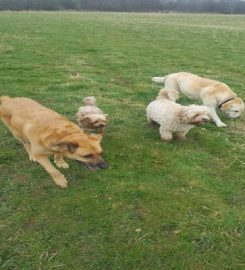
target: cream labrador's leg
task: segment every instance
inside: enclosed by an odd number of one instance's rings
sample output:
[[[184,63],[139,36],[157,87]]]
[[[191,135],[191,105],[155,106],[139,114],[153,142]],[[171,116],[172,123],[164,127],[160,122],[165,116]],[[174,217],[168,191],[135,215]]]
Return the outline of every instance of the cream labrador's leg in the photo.
[[[219,117],[216,112],[216,109],[213,107],[206,105],[209,109],[210,111],[210,115],[212,119],[218,127],[227,127],[227,125],[221,121]]]
[[[40,154],[35,154],[34,156],[37,162],[39,162],[42,167],[49,173],[56,185],[57,185],[63,188],[67,187],[67,181],[64,175],[59,172],[52,164],[48,158],[47,156]]]

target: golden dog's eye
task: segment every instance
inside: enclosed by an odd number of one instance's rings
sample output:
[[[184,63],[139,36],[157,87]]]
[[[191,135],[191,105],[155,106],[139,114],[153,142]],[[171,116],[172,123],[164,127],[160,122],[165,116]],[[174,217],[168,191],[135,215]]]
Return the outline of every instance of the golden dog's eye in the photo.
[[[86,158],[92,158],[93,156],[93,154],[89,154],[82,157]]]

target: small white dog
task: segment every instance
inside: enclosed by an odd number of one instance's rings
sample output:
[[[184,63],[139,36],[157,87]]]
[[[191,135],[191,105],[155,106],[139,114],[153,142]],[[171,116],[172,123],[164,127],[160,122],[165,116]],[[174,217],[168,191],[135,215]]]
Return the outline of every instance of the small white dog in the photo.
[[[186,135],[191,128],[201,125],[210,120],[210,114],[209,110],[206,106],[192,105],[187,106],[183,106],[174,102],[176,93],[172,89],[171,91],[162,89],[159,93],[156,99],[149,104],[146,109],[147,117],[148,121],[154,123],[158,123],[160,126],[160,130],[159,128],[161,139],[165,142],[170,142],[173,138],[173,132],[176,132],[176,140],[186,140]]]
[[[84,106],[79,107],[78,111],[76,115],[77,117],[78,125],[83,129],[89,133],[96,133],[103,134],[107,121],[107,117],[108,115],[103,113],[103,111],[96,106],[96,98],[92,96],[88,96],[83,99]]]
[[[235,118],[239,117],[244,109],[244,105],[243,100],[234,93],[229,86],[221,82],[209,79],[185,72],[179,72],[170,74],[164,77],[153,77],[152,80],[157,83],[164,83],[165,89],[178,91],[182,93],[191,99],[197,99],[201,100],[205,106],[209,107],[210,111],[210,115],[212,119],[218,127],[226,127],[226,124],[222,122],[216,112],[216,108],[219,108],[227,114],[231,118]],[[178,99],[178,93],[175,98]]]

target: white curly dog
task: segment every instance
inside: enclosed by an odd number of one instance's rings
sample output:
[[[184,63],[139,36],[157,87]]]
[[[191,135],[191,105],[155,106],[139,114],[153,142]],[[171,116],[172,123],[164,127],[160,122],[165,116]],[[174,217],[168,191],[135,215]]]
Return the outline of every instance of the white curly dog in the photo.
[[[166,142],[170,142],[173,138],[173,133],[176,133],[176,140],[186,140],[186,135],[190,129],[191,129],[195,126],[199,126],[210,120],[210,113],[209,109],[205,106],[193,105],[185,106],[175,103],[176,93],[172,90],[167,90],[161,89],[156,99],[149,104],[146,109],[147,117],[148,121],[152,122],[152,124],[157,123],[160,125],[160,134],[162,141]]]

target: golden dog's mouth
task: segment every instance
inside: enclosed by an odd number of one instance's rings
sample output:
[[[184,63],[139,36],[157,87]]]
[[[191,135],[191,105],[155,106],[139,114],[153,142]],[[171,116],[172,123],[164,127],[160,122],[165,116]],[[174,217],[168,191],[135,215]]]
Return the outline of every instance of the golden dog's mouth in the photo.
[[[104,161],[102,161],[98,163],[85,162],[77,160],[76,160],[79,164],[88,169],[94,172],[98,169],[106,169],[108,168],[108,164]]]

